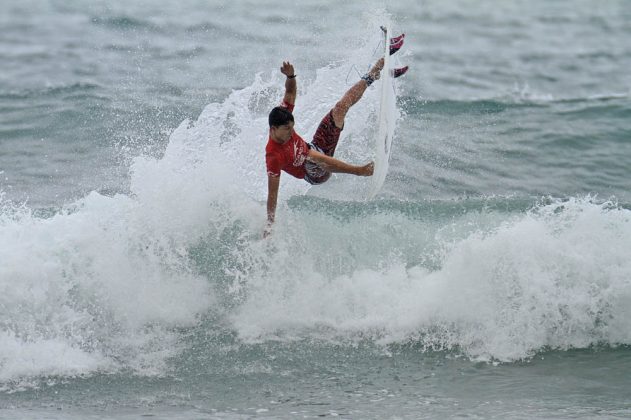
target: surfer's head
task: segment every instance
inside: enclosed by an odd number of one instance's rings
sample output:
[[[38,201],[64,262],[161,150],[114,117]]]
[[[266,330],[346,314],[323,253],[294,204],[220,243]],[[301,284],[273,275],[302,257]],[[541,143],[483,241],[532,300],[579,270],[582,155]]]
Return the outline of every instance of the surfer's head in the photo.
[[[290,122],[294,122],[294,118],[292,113],[287,109],[283,107],[278,106],[278,107],[273,108],[269,115],[268,120],[270,128],[273,127],[277,127],[282,125],[286,125]]]
[[[291,112],[285,108],[281,107],[275,107],[270,113],[268,119],[271,137],[276,141],[280,143],[284,143],[290,139],[293,132],[294,118]]]

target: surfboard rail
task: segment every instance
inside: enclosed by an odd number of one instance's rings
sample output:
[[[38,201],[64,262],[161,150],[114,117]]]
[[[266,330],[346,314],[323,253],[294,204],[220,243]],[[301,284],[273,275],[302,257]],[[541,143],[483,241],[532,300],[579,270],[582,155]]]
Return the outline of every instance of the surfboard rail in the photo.
[[[378,118],[378,124],[373,146],[374,154],[374,172],[371,178],[371,184],[367,199],[372,199],[379,193],[385,181],[388,170],[397,116],[396,99],[396,89],[395,80],[393,76],[392,63],[391,57],[389,53],[390,26],[387,24],[381,27],[384,33],[384,67],[381,73],[379,88],[380,90],[380,106]]]

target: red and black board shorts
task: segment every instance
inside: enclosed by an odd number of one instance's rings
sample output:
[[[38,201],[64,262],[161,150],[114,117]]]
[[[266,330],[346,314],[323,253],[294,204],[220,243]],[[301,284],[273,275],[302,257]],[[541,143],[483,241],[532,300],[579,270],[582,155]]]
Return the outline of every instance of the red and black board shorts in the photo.
[[[335,151],[342,129],[336,126],[332,114],[332,109],[322,120],[313,137],[313,141],[309,145],[309,147],[327,155],[332,157]],[[322,184],[330,178],[331,173],[322,168],[315,163],[308,160],[305,163],[305,168],[306,174],[304,179],[311,184]]]

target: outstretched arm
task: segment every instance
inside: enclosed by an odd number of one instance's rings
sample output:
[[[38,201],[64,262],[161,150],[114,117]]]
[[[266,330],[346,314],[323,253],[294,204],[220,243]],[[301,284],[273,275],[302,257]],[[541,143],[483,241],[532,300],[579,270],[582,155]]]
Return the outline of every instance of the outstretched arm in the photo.
[[[268,187],[267,210],[267,222],[266,227],[264,231],[264,237],[267,237],[271,232],[271,227],[274,221],[278,195],[280,180],[280,176],[274,176],[268,175]]]
[[[359,176],[372,176],[374,171],[374,162],[369,162],[368,164],[360,166],[352,165],[319,152],[313,149],[309,149],[308,159],[316,163],[327,171],[332,172],[353,174]]]
[[[283,98],[283,102],[294,105],[296,100],[297,92],[297,85],[295,77],[294,66],[289,62],[284,62],[280,69],[282,74],[288,77],[285,82],[285,93]]]

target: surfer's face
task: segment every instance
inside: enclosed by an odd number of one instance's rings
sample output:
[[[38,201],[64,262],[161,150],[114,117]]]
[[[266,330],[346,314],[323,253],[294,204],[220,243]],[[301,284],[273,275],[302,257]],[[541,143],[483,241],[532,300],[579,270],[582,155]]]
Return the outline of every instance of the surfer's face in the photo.
[[[284,125],[278,126],[271,126],[271,132],[273,140],[280,144],[286,143],[291,137],[293,133],[294,123],[290,121],[289,123]]]

